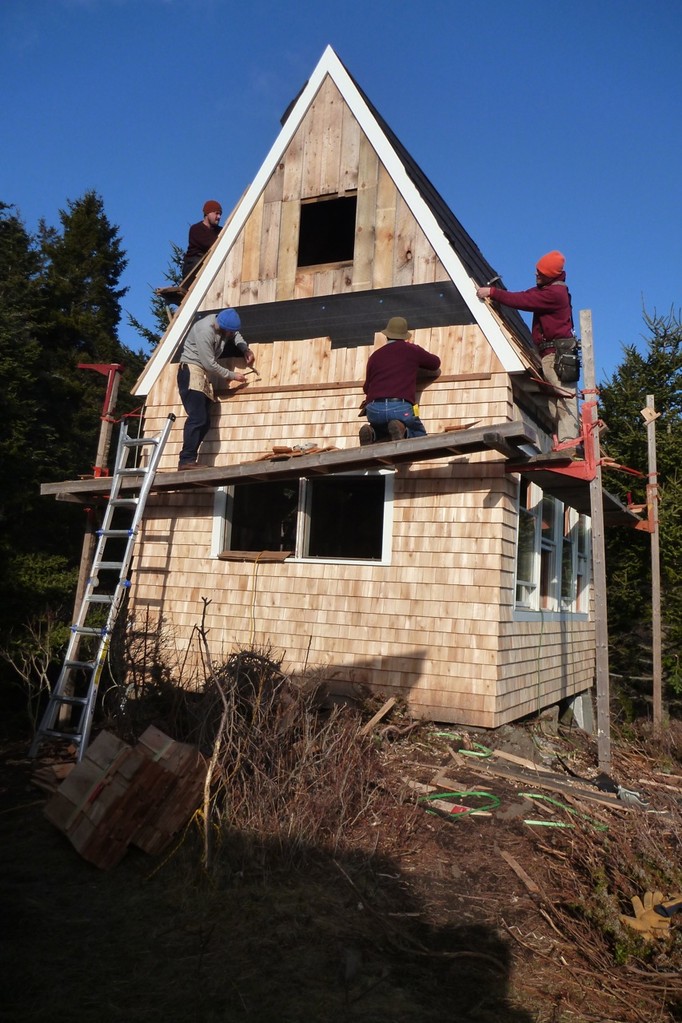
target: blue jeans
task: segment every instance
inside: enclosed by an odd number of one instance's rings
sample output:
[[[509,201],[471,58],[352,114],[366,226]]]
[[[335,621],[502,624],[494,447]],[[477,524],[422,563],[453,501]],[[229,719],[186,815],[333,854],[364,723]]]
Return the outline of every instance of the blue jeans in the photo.
[[[187,415],[183,430],[183,446],[178,459],[179,465],[196,462],[199,447],[210,427],[211,401],[203,392],[189,389],[189,382],[190,372],[186,366],[181,366],[178,370],[177,376],[178,392]]]
[[[375,431],[378,440],[388,436],[387,425],[389,421],[396,420],[403,423],[406,427],[406,438],[426,435],[426,430],[420,418],[414,414],[413,406],[410,402],[402,400],[390,400],[384,399],[368,402],[366,406],[366,413],[368,421]]]

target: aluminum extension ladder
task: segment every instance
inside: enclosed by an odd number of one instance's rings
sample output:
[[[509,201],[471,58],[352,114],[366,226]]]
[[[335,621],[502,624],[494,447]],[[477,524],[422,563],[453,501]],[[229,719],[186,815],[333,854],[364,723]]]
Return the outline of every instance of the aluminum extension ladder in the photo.
[[[129,436],[125,419],[121,424],[109,499],[97,537],[90,575],[86,583],[77,616],[70,628],[71,633],[62,668],[29,751],[30,758],[36,756],[42,744],[50,740],[68,741],[77,747],[77,758],[80,763],[88,744],[100,681],[110,644],[113,629],[129,585],[129,573],[136,536],[166,441],[176,417],[171,412],[159,436],[135,438]],[[123,481],[137,477],[138,485],[121,492]],[[144,450],[151,448],[145,465],[139,464]],[[129,464],[131,455],[135,464]]]

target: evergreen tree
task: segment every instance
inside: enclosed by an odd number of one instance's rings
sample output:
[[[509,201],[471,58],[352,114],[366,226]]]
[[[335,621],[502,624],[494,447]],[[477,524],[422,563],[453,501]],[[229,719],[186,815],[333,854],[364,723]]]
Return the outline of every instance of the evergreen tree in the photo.
[[[140,320],[129,314],[128,319],[129,324],[140,336],[152,351],[157,346],[169,325],[168,306],[164,299],[154,290],[151,301],[151,311],[154,323],[154,328],[149,328],[142,324]],[[179,285],[182,279],[182,264],[184,256],[184,249],[172,242],[172,255],[164,275],[165,280],[173,285]]]
[[[673,312],[666,316],[644,316],[649,334],[643,354],[634,345],[624,346],[624,359],[614,374],[600,390],[600,414],[609,428],[604,440],[604,452],[618,463],[644,474],[608,473],[603,485],[626,501],[629,493],[634,503],[645,503],[648,465],[646,423],[641,414],[650,394],[654,396],[656,410],[660,415],[656,422],[657,469],[659,489],[659,536],[661,559],[662,616],[664,636],[664,670],[667,682],[675,691],[682,691],[682,671],[678,663],[678,652],[682,647],[682,572],[678,561],[682,536],[682,325]],[[647,532],[622,529],[607,530],[607,573],[611,662],[615,671],[630,677],[652,675],[650,538]]]
[[[0,543],[0,582],[3,587],[0,615],[0,645],[30,621],[48,612],[70,616],[85,521],[82,508],[40,496],[40,484],[90,473],[97,453],[106,376],[77,368],[79,363],[121,364],[126,367],[119,390],[117,415],[140,404],[128,391],[144,365],[144,356],[121,345],[117,334],[125,289],[118,286],[126,261],[116,227],[108,222],[101,199],[91,191],[60,213],[60,231],[41,223],[37,237],[30,236],[11,206],[0,204],[0,366],[3,372],[4,400],[0,407],[0,512],[3,528]]]
[[[65,508],[55,509],[47,530],[44,499],[39,494],[42,469],[41,451],[43,410],[39,392],[39,379],[42,372],[42,350],[36,337],[45,314],[41,293],[43,262],[36,239],[29,235],[13,207],[0,202],[0,370],[3,382],[3,400],[0,404],[0,611],[0,651],[22,648],[31,657],[22,628],[23,624],[42,615],[47,607],[60,608],[74,581],[74,573],[69,570],[67,554],[50,552],[50,542],[65,514]],[[1,680],[5,691],[11,673],[5,663]],[[3,699],[3,710],[7,713],[8,703]]]
[[[97,448],[105,383],[103,375],[78,369],[79,364],[124,365],[117,412],[130,411],[136,404],[128,393],[144,364],[144,356],[123,346],[118,337],[122,299],[127,289],[119,287],[120,278],[127,263],[117,228],[108,221],[100,197],[90,190],[81,199],[68,202],[68,211],[60,210],[61,232],[40,224],[41,247],[45,262],[43,281],[45,316],[41,339],[44,359],[45,439],[54,457],[45,464],[45,479],[70,478],[91,471]]]

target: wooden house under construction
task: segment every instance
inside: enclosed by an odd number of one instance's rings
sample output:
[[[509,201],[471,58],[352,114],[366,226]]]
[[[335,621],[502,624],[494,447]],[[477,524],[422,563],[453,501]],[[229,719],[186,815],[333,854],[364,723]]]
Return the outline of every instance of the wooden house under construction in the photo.
[[[169,413],[177,414],[137,544],[129,605],[138,618],[159,619],[183,648],[202,619],[215,661],[247,645],[279,654],[292,675],[317,665],[329,679],[367,685],[381,694],[405,699],[416,717],[487,727],[498,726],[590,689],[594,674],[594,631],[590,605],[590,533],[587,485],[555,473],[534,471],[539,455],[553,446],[545,386],[525,322],[514,312],[502,312],[476,299],[476,287],[497,276],[467,233],[329,47],[288,112],[259,173],[238,204],[135,387],[145,401],[145,434],[160,430]],[[234,306],[257,362],[247,385],[223,390],[199,458],[205,468],[176,472],[185,416],[177,394],[176,371],[183,338],[196,317]],[[428,437],[359,447],[358,418],[366,362],[389,317],[405,316],[417,343],[441,356],[442,375],[424,387],[420,405]]]

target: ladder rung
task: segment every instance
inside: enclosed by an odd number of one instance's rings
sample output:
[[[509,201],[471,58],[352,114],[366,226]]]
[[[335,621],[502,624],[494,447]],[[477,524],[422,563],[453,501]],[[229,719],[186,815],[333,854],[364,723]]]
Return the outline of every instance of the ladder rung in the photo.
[[[128,498],[119,498],[111,499],[109,503],[111,507],[136,507],[138,503],[138,497],[130,497]]]
[[[110,529],[108,530],[100,529],[95,532],[99,536],[107,538],[128,538],[134,535],[134,531],[131,527],[127,529]]]
[[[97,627],[82,626],[75,624],[71,626],[71,632],[78,635],[102,636],[103,637],[108,634],[106,627],[95,628]]]
[[[90,576],[90,580],[94,579],[96,573],[100,570],[115,570],[123,568],[123,562],[115,562],[101,561],[93,565],[93,575]]]
[[[41,728],[39,732],[39,736],[68,739],[78,745],[82,739],[82,733],[79,731],[71,732],[48,728]]]
[[[67,696],[65,695],[56,694],[53,698],[53,702],[57,702],[61,704],[75,706],[85,706],[88,700],[88,697]]]
[[[147,470],[146,468],[138,467],[129,468],[121,469],[117,471],[117,475],[121,476],[138,475],[142,475],[146,474]]]
[[[110,604],[115,598],[116,594],[108,594],[94,595],[95,594],[85,597],[86,602],[100,604]]]
[[[66,660],[63,665],[64,669],[86,669],[93,670],[95,665],[95,661]]]
[[[124,442],[125,446],[130,448],[143,446],[146,445],[156,445],[160,442],[158,437],[150,437],[132,438],[128,437]]]

